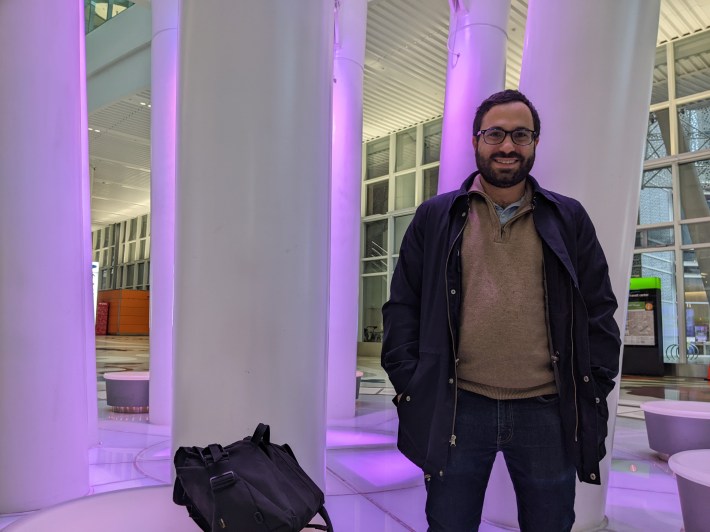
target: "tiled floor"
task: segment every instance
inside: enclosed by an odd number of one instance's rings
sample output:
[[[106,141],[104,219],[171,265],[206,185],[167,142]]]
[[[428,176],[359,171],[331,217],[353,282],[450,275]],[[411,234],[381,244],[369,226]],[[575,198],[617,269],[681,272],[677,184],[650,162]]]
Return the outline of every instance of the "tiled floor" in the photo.
[[[326,505],[339,532],[424,531],[426,527],[423,509],[425,496],[421,472],[396,451],[397,418],[391,399],[394,392],[381,369],[377,358],[363,358],[358,361],[358,367],[363,373],[356,415],[353,419],[327,427],[327,450]],[[632,377],[622,379],[607,503],[608,531],[625,532],[630,531],[677,532],[683,527],[676,484],[666,462],[656,457],[648,447],[641,403],[659,398],[710,401],[710,384],[702,379]],[[99,394],[99,444],[90,451],[90,478],[92,494],[127,488],[170,483],[172,462],[168,429],[148,424],[148,414],[114,414],[105,405],[105,384],[101,376],[105,371],[146,370],[148,362],[148,339],[144,337],[98,337],[97,342],[97,366]],[[0,529],[23,516],[0,515]],[[480,531],[488,532],[504,530],[484,522]]]

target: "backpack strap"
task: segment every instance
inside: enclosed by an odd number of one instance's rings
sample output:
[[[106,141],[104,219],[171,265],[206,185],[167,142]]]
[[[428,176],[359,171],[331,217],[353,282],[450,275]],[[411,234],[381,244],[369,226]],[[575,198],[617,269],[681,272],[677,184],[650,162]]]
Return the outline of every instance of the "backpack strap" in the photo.
[[[201,458],[203,462],[206,466],[229,458],[229,455],[220,444],[210,444],[209,446],[203,449],[196,447],[192,448],[197,451]]]
[[[254,443],[258,445],[263,443],[268,446],[270,443],[270,429],[269,425],[259,423],[251,439],[252,443]]]
[[[328,532],[333,532],[333,526],[330,518],[323,504],[318,510],[318,514],[322,517],[326,524],[327,525],[313,524],[309,524],[304,528],[308,528],[320,530]]]

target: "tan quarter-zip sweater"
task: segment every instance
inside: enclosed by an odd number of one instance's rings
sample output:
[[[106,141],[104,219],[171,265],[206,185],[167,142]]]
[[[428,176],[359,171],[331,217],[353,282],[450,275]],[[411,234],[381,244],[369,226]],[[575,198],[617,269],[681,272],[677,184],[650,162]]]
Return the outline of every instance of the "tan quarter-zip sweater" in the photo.
[[[501,225],[492,200],[482,191],[478,175],[471,188],[469,217],[462,239],[462,292],[461,320],[458,351],[458,384],[460,388],[495,399],[508,399],[532,397],[556,392],[548,341],[543,274],[542,244],[533,223],[531,202],[532,190],[528,185],[521,205],[511,219]]]

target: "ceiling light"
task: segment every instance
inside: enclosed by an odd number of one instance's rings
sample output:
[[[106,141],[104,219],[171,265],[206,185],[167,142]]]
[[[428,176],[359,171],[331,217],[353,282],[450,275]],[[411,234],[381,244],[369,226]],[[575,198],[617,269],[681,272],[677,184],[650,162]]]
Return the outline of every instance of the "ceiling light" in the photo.
[[[97,129],[93,130],[97,133],[100,133],[100,130]]]
[[[93,128],[89,127],[88,129],[89,131],[93,131]]]
[[[144,106],[147,105],[146,102],[140,102],[140,105]]]

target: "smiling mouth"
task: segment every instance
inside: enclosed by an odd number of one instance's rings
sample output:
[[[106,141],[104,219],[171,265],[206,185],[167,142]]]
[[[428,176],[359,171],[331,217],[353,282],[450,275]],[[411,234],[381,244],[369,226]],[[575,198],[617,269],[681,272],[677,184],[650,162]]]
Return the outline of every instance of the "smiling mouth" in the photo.
[[[504,165],[513,165],[519,163],[519,159],[517,158],[493,158],[493,161],[499,164]]]

